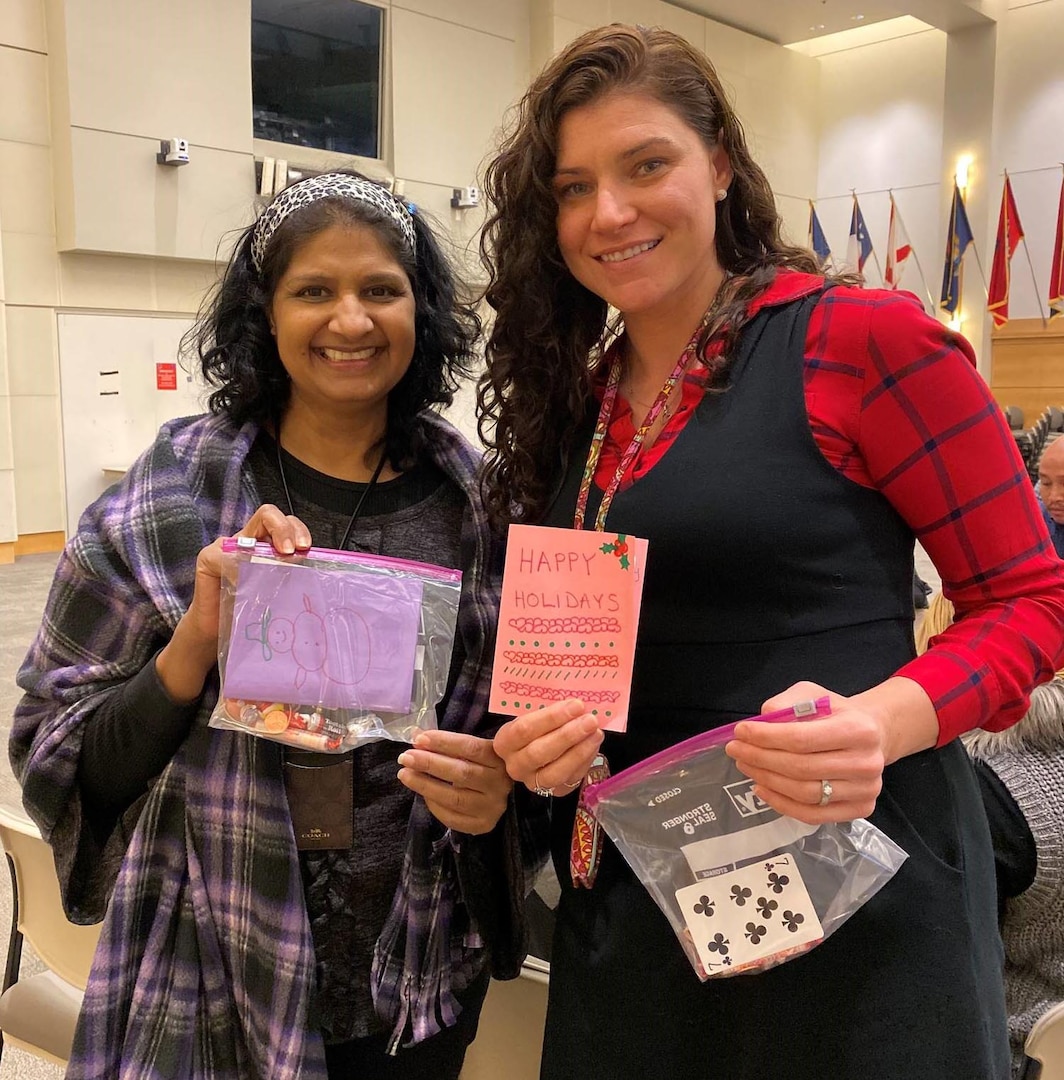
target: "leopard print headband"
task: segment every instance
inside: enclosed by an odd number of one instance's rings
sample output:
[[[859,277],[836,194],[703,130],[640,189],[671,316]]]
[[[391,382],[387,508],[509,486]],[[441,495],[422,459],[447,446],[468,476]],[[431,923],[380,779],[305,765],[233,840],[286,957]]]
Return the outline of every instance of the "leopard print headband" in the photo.
[[[416,254],[415,232],[410,210],[405,203],[394,198],[380,186],[370,181],[338,173],[325,173],[298,182],[283,190],[265,209],[255,224],[251,245],[251,260],[256,271],[261,271],[266,250],[275,232],[288,215],[314,202],[327,198],[344,198],[364,202],[376,208],[394,223],[411,255]]]

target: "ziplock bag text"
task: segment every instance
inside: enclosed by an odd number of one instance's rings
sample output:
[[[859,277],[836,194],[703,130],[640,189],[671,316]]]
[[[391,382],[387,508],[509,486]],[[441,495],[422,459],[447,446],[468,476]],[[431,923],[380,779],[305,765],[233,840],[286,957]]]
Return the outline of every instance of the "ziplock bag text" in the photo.
[[[586,790],[585,802],[664,913],[700,980],[763,971],[808,951],[829,936],[891,879],[908,855],[887,836],[867,820],[811,825],[779,814],[753,793],[754,782],[744,775],[722,749],[734,736],[735,723],[692,737]],[[827,697],[749,719],[771,722],[813,721],[831,712]]]

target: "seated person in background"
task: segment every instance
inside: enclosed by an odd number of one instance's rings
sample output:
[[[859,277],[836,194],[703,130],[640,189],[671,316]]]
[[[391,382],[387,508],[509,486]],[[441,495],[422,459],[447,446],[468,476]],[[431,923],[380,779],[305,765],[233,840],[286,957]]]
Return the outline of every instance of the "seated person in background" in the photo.
[[[1064,556],[1064,439],[1059,438],[1047,445],[1039,460],[1038,469],[1038,492],[1043,510],[1043,514],[1051,539],[1058,554]]]
[[[1005,986],[1014,1080],[1028,1075],[1024,1044],[1035,1022],[1051,1006],[1064,998],[1064,681],[1060,676],[1033,690],[1029,712],[1014,726],[1001,732],[971,731],[963,739],[973,759],[989,821],[995,857],[1001,930],[1005,949]]]
[[[1064,676],[1061,672],[1054,680],[1033,690],[1029,712],[1014,726],[1002,732],[970,731],[962,737],[974,763],[991,833],[995,862],[1001,931],[1005,950],[1005,987],[1014,1080],[1028,1075],[1024,1044],[1035,1022],[1055,1001],[1064,1000]],[[917,651],[924,652],[930,639],[944,630],[953,622],[953,604],[937,591],[916,634]]]

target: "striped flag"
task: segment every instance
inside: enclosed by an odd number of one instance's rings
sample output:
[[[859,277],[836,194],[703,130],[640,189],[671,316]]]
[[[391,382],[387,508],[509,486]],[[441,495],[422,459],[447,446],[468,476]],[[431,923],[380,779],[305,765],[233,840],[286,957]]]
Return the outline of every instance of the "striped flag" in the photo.
[[[815,253],[822,264],[826,264],[831,257],[830,248],[818,218],[813,201],[809,200],[810,212],[808,234],[808,245]]]
[[[885,288],[898,290],[908,260],[912,254],[912,247],[906,230],[892,195],[890,195],[890,213],[888,235],[888,247],[884,277]]]
[[[1006,174],[1003,190],[988,292],[987,306],[992,316],[995,328],[1003,326],[1009,319],[1010,267],[1011,259],[1024,236],[1008,175]]]
[[[865,222],[858,203],[857,196],[853,195],[853,206],[847,251],[847,264],[862,273],[866,262],[872,253],[873,248]]]

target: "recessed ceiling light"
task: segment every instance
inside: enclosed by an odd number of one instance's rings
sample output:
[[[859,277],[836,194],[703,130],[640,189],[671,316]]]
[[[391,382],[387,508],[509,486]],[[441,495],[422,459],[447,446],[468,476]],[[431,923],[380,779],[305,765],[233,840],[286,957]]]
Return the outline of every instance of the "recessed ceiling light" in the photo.
[[[852,21],[863,21],[865,17],[863,14],[856,14],[850,17]]]

